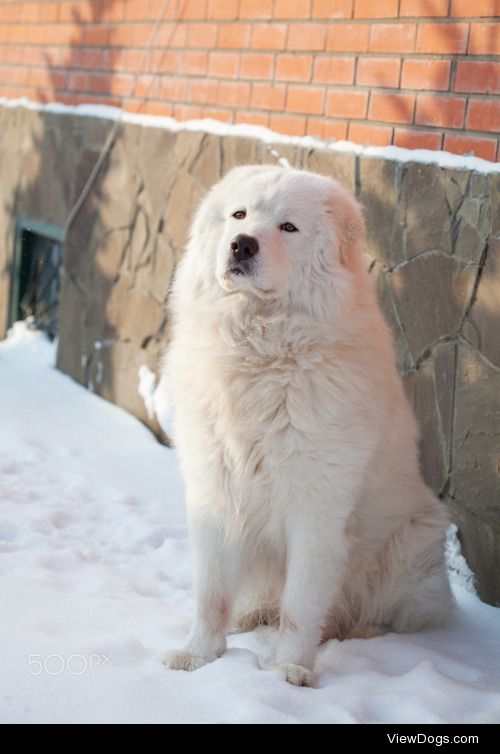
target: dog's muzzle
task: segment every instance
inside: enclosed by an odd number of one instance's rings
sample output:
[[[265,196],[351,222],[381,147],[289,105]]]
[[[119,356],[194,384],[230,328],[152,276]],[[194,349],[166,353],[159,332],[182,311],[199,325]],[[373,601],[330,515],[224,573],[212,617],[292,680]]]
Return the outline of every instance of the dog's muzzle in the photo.
[[[230,258],[228,266],[228,272],[236,276],[241,275],[251,275],[255,267],[255,258],[259,251],[259,244],[257,238],[244,234],[239,234],[230,242]]]

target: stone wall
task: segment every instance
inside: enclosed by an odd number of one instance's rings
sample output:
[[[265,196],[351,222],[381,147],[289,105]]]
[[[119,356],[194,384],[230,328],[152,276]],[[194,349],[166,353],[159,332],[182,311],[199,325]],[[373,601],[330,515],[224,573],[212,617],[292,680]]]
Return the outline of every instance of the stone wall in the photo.
[[[332,175],[356,195],[366,208],[369,262],[383,309],[394,333],[399,366],[423,430],[422,461],[426,481],[445,499],[461,532],[465,555],[477,576],[481,598],[500,604],[500,254],[500,174],[489,175],[283,144],[270,145],[248,138],[149,127],[124,123],[94,188],[71,229],[66,242],[60,313],[59,368],[103,397],[117,403],[148,423],[137,389],[138,368],[144,363],[154,370],[169,327],[165,307],[172,271],[182,252],[191,215],[208,188],[233,165],[248,163],[274,163],[283,156],[294,166]],[[0,338],[5,334],[10,274],[16,219],[21,217],[61,226],[96,160],[112,124],[104,120],[76,115],[0,107]]]

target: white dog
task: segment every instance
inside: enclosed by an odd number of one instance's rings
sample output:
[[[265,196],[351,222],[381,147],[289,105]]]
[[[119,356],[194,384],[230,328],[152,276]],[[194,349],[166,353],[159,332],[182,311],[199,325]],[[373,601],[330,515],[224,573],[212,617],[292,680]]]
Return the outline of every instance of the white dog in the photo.
[[[172,292],[173,334],[165,365],[174,410],[173,431],[184,478],[193,551],[197,613],[185,650],[169,652],[164,663],[173,669],[193,670],[221,656],[232,619],[241,630],[250,630],[260,623],[279,623],[276,662],[290,683],[311,686],[317,646],[328,638],[368,637],[389,631],[413,631],[445,621],[453,604],[442,558],[446,518],[442,505],[422,481],[418,461],[416,424],[397,373],[390,334],[378,306],[360,249],[364,225],[358,205],[334,180],[307,172],[265,166],[237,167],[210,191],[195,217],[188,248],[178,268]]]

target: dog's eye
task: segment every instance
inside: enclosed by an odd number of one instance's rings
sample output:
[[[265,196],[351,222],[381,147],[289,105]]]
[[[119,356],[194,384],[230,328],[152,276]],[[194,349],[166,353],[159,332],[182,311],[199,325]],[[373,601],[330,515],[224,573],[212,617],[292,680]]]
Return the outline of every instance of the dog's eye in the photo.
[[[298,232],[298,228],[291,223],[289,222],[285,222],[280,225],[280,230],[291,233],[294,232]]]
[[[232,217],[239,220],[244,219],[246,216],[246,210],[238,210],[232,214]]]

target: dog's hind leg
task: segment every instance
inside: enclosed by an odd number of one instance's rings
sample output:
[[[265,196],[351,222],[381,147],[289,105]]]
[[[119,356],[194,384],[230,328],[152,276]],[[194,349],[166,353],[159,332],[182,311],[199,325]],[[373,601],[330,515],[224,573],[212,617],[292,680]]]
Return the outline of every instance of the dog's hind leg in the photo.
[[[454,615],[454,602],[445,567],[443,533],[425,519],[411,523],[399,537],[399,546],[394,548],[395,555],[392,560],[392,578],[385,590],[386,607],[381,615],[381,622],[397,633],[412,632],[447,624]]]
[[[398,633],[419,631],[424,629],[446,625],[452,620],[454,613],[454,602],[446,573],[442,565],[438,564],[416,583],[409,585],[403,597],[394,605],[390,621],[390,629]]]

